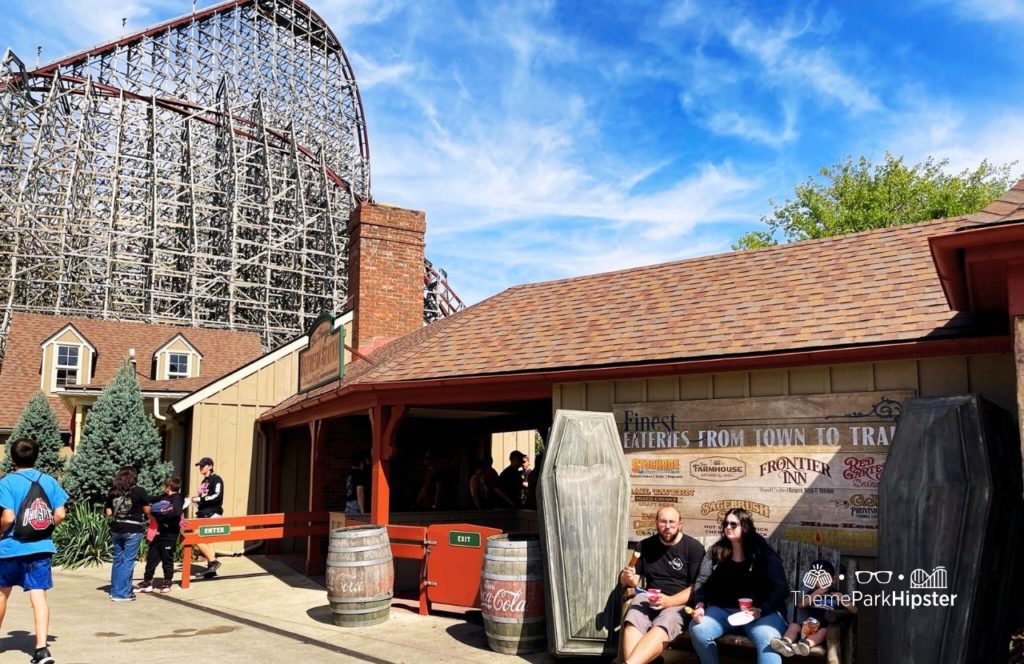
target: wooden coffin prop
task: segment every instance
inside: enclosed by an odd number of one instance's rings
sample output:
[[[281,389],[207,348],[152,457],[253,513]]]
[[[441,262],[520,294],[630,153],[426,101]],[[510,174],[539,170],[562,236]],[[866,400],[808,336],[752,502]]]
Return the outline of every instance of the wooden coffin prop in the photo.
[[[892,572],[892,580],[884,586],[876,580],[859,586],[864,593],[905,594],[904,606],[880,604],[879,661],[918,664],[1005,661],[1013,612],[1021,605],[1015,591],[1014,563],[1019,551],[1022,500],[1021,459],[1017,431],[1009,415],[976,395],[908,400],[896,432],[880,483],[879,544],[878,570]],[[932,602],[955,595],[949,606],[906,605],[933,597]]]
[[[618,578],[624,563],[623,555],[627,545],[627,524],[630,489],[629,476],[613,414],[560,410],[556,412],[540,476],[538,499],[541,521],[541,542],[546,555],[547,626],[549,649],[553,655],[612,655],[616,652],[615,633],[619,620],[619,595]]]

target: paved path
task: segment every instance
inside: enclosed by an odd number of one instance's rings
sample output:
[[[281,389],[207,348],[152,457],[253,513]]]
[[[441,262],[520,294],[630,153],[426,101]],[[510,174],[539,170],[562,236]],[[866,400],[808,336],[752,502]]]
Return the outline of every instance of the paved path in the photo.
[[[109,566],[70,571],[55,570],[55,588],[48,593],[51,609],[51,650],[59,664],[96,664],[142,662],[155,664],[191,662],[293,664],[301,662],[437,663],[550,664],[556,661],[546,653],[521,657],[496,654],[488,649],[478,612],[419,617],[411,603],[394,607],[387,624],[351,630],[333,626],[324,588],[280,562],[257,555],[249,558],[225,558],[219,579],[194,582],[188,591],[176,587],[169,595],[140,595],[136,602],[113,603],[108,600]],[[0,664],[28,662],[33,644],[31,614],[27,597],[15,588],[0,633]],[[595,662],[599,659],[587,659],[574,662]]]

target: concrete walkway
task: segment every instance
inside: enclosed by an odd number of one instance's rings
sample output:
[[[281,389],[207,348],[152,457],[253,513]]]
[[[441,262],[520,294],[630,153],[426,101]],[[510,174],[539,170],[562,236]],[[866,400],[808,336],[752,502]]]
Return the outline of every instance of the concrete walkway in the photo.
[[[113,603],[108,600],[110,565],[79,570],[55,570],[55,588],[48,593],[51,610],[51,651],[59,664],[95,664],[141,662],[156,664],[190,662],[294,664],[301,662],[450,663],[549,664],[557,660],[544,653],[519,657],[497,654],[488,649],[479,611],[447,612],[422,618],[411,601],[397,601],[386,624],[356,629],[334,627],[323,587],[282,563],[262,556],[225,558],[218,579],[195,581],[187,591],[176,586],[171,594],[140,595],[136,602]],[[0,663],[28,663],[33,645],[31,610],[26,596],[15,588],[0,633]],[[136,575],[141,577],[142,565],[136,565]],[[597,658],[573,661],[597,662]]]

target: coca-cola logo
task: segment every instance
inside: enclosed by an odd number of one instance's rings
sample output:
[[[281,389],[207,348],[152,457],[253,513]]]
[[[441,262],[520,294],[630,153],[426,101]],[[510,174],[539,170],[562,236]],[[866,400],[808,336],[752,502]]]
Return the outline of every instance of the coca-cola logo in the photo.
[[[513,617],[538,615],[543,613],[543,591],[539,581],[528,581],[524,583],[495,581],[488,579],[483,579],[480,589],[480,601],[481,609],[484,613],[492,616]]]
[[[502,588],[497,590],[483,590],[481,593],[481,608],[492,613],[506,613],[521,614],[525,611],[526,603],[523,591],[514,591]]]

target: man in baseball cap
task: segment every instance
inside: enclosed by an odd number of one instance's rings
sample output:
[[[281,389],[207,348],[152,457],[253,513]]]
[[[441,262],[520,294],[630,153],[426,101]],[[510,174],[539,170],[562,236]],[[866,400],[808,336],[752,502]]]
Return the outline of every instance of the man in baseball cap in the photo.
[[[197,505],[197,518],[214,518],[223,514],[224,483],[221,477],[214,473],[214,463],[211,457],[203,457],[195,464],[203,478],[198,488],[197,495],[192,497],[192,501]],[[207,562],[207,570],[203,576],[210,577],[215,576],[217,571],[221,564],[216,558],[216,552],[211,544],[196,544],[198,549]]]

